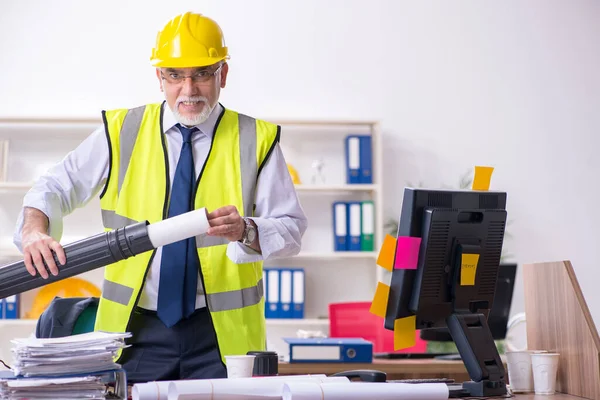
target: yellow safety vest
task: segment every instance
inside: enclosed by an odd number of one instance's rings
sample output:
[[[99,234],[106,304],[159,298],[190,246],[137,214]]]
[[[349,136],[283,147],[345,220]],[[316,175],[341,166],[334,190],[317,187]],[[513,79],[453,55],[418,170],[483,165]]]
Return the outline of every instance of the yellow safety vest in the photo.
[[[107,231],[145,220],[152,223],[165,219],[167,212],[170,187],[168,168],[167,145],[162,127],[163,102],[130,109],[121,109],[103,112],[103,118],[110,146],[110,169],[105,187],[100,196],[103,224]],[[264,350],[266,346],[266,330],[264,317],[263,274],[262,262],[235,264],[226,256],[227,240],[215,237],[197,237],[200,274],[205,293],[207,306],[213,323],[222,360],[225,355],[245,354],[252,350]],[[206,207],[209,212],[226,205],[236,205],[241,215],[253,216],[257,179],[263,164],[279,139],[280,127],[224,108],[217,122],[208,156],[196,185],[195,208]],[[95,330],[114,332],[127,332],[133,308],[137,304],[149,266],[154,255],[154,250],[106,266],[103,288],[96,317]]]

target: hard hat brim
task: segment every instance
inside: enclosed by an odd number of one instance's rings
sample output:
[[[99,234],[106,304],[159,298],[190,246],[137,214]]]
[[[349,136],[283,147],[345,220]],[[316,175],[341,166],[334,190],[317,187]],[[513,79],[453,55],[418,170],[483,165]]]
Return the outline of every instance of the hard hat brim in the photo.
[[[205,57],[183,58],[160,59],[156,58],[151,60],[151,64],[155,67],[166,68],[189,68],[210,66],[229,58],[226,56],[224,57]]]

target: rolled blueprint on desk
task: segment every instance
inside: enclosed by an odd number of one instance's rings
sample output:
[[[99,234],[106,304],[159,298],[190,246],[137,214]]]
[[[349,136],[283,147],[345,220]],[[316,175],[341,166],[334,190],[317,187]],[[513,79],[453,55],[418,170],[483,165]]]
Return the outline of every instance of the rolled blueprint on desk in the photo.
[[[153,381],[145,383],[138,383],[133,385],[132,392],[132,400],[168,400],[168,392],[169,386],[172,382],[177,386],[183,385],[182,389],[193,391],[199,385],[194,382],[203,382],[206,380],[188,380],[184,383],[180,380],[176,381]],[[277,376],[255,378],[238,378],[237,381],[245,381],[256,382],[257,379],[270,381],[275,380],[283,381],[289,379],[298,379],[322,381],[332,379],[323,374],[316,374],[312,375]],[[342,381],[348,379],[344,377]],[[334,380],[339,382],[341,380]]]
[[[374,399],[381,400],[445,400],[449,398],[449,389],[445,383],[422,383],[416,384],[408,383],[366,382],[352,382],[345,384],[341,384],[333,382],[324,384],[314,382],[288,381],[284,384],[282,400],[370,400]]]
[[[0,266],[0,299],[1,299],[43,286],[114,263],[177,241],[205,234],[209,227],[206,208],[196,210],[150,224],[146,221],[139,222],[110,231],[95,235],[63,246],[66,257],[66,265],[60,265],[57,255],[53,254],[59,272],[57,276],[50,274],[46,280],[38,273],[34,276],[30,275],[26,268],[23,260],[4,266]]]
[[[319,385],[326,385],[335,383],[339,385],[342,384],[350,385],[351,383],[347,377],[314,377],[292,376],[280,376],[274,377],[237,378],[231,379],[192,380],[172,382],[169,386],[168,400],[282,400],[284,385],[289,382],[296,382],[313,383]]]

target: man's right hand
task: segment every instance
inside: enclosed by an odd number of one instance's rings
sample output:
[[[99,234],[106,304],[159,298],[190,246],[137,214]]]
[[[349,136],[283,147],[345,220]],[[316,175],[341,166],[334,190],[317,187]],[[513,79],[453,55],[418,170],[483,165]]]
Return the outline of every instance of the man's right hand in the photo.
[[[56,254],[61,265],[66,264],[66,256],[63,248],[60,243],[48,235],[38,231],[28,233],[23,233],[22,242],[24,261],[27,270],[32,276],[36,276],[36,268],[44,280],[49,276],[43,261],[45,261],[50,271],[54,276],[58,275],[59,271],[53,256],[52,251]]]

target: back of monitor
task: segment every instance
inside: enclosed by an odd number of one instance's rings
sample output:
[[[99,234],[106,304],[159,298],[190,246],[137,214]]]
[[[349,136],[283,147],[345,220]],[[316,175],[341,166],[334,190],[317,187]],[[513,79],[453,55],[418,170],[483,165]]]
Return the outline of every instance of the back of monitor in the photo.
[[[600,400],[600,338],[584,298],[572,266],[569,261],[526,264],[523,267],[527,340],[529,350],[546,350],[560,353],[557,382],[557,391],[563,393],[595,400]]]

